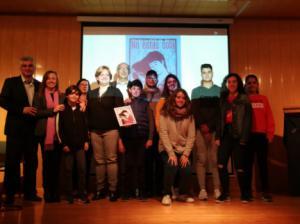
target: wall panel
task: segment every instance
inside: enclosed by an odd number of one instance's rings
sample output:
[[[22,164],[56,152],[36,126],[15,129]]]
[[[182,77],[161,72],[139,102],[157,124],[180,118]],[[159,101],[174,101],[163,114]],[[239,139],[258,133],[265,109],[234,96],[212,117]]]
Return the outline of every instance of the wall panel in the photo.
[[[300,57],[300,20],[236,20],[234,24],[230,27],[230,39],[231,71],[239,73],[243,76],[250,73],[254,73],[259,76],[261,84],[260,89],[261,93],[268,96],[273,110],[276,122],[276,134],[282,137],[283,131],[283,107],[290,106],[300,106],[300,88],[296,88],[300,85],[300,78],[298,74],[300,70],[299,55]]]
[[[81,46],[80,27],[80,23],[76,21],[76,17],[61,17],[41,16],[37,17],[29,16],[0,16],[0,74],[0,86],[2,87],[5,78],[11,76],[17,75],[19,72],[19,58],[24,55],[31,55],[36,59],[37,69],[36,74],[40,76],[49,69],[57,71],[59,75],[61,90],[64,90],[68,85],[77,81],[80,76],[80,52]],[[1,108],[0,117],[0,122],[4,125],[5,113]],[[3,125],[0,126],[0,140],[4,140],[3,129]]]
[[[283,107],[300,107],[300,78],[299,74],[300,68],[299,58],[300,54],[300,20],[237,20],[230,28],[231,71],[236,72],[244,76],[250,73],[256,73],[260,80],[260,92],[268,97],[273,110],[276,126],[274,142],[270,146],[269,157],[270,181],[270,185],[273,192],[288,192],[288,187],[287,173],[288,171],[288,163],[286,151],[282,141],[284,123],[283,125],[284,116]]]

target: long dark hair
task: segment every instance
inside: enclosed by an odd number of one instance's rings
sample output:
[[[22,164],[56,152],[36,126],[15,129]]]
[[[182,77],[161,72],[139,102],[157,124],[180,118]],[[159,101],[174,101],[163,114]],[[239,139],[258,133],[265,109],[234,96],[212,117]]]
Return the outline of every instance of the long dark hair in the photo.
[[[85,79],[86,78],[81,78],[81,80],[80,78],[76,84],[76,85],[79,89],[79,84],[80,86],[81,82],[86,81],[88,84],[88,90],[87,95],[89,95],[89,93],[91,90],[91,88],[89,80]]]
[[[173,117],[174,113],[175,112],[177,107],[176,106],[176,102],[175,100],[178,93],[182,92],[185,96],[186,101],[184,107],[186,108],[186,112],[184,116],[181,118],[186,118],[190,116],[191,114],[191,102],[189,97],[187,93],[184,89],[178,88],[180,89],[176,89],[169,97],[164,105],[162,109],[161,114],[165,116],[169,116]]]
[[[59,90],[59,82],[57,72],[52,70],[48,70],[48,72],[47,70],[43,76],[42,82],[39,88],[38,94],[40,95],[38,96],[44,96],[44,94],[46,86],[46,82],[50,74],[52,73],[56,75],[56,78],[57,80],[55,89],[58,90]]]
[[[179,80],[177,76],[173,74],[168,74],[165,79],[164,84],[164,86],[163,91],[161,96],[167,98],[170,96],[170,93],[168,89],[167,82],[169,78],[172,78],[176,80],[177,84],[177,89],[180,89],[181,87],[180,81]]]
[[[229,94],[229,91],[226,85],[227,85],[227,82],[229,78],[234,77],[236,78],[238,84],[237,91],[240,94],[244,94],[245,92],[242,80],[240,76],[236,73],[229,73],[228,75],[224,77],[222,84],[221,91],[221,99],[223,100],[227,98]]]

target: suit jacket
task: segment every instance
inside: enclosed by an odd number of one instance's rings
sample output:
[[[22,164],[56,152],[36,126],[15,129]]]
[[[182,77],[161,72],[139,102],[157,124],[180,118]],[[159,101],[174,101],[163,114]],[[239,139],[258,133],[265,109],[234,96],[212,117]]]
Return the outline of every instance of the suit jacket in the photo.
[[[0,96],[0,106],[6,110],[7,110],[7,114],[5,126],[5,134],[13,136],[20,136],[33,135],[35,126],[36,118],[32,116],[23,114],[23,108],[29,106],[30,106],[27,95],[21,76],[17,76],[15,77],[7,78],[4,83]],[[37,92],[39,87],[40,82],[34,79],[34,87],[35,87],[34,91]]]
[[[50,109],[48,108],[47,107],[45,95],[40,96],[38,93],[36,93],[33,100],[33,106],[37,108],[37,112],[36,116],[38,120],[37,121],[34,133],[36,136],[43,137],[46,135],[47,118],[49,117],[56,116],[56,113],[53,112],[53,108]],[[63,104],[64,102],[65,97],[64,94],[59,94],[59,104]]]

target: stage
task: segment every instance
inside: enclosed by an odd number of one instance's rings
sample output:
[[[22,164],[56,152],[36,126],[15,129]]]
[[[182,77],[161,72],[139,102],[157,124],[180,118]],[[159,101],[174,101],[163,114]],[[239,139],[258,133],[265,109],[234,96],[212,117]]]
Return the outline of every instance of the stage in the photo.
[[[0,213],[0,223],[3,224],[34,224],[46,223],[53,224],[77,224],[81,223],[90,224],[113,224],[118,223],[127,224],[131,223],[148,224],[189,223],[203,223],[207,224],[214,223],[239,224],[255,223],[260,224],[296,224],[300,222],[300,197],[294,197],[278,195],[274,195],[274,202],[270,203],[262,202],[258,197],[252,202],[245,204],[241,203],[238,196],[233,197],[231,201],[220,204],[216,203],[213,199],[206,201],[201,201],[197,200],[193,203],[173,202],[171,206],[163,206],[158,199],[149,199],[145,202],[134,200],[124,201],[120,200],[114,203],[110,202],[106,199],[98,201],[93,201],[89,204],[83,204],[75,203],[71,205],[64,201],[57,203],[47,204],[43,203],[35,203],[23,202],[23,210],[19,211],[8,211]]]

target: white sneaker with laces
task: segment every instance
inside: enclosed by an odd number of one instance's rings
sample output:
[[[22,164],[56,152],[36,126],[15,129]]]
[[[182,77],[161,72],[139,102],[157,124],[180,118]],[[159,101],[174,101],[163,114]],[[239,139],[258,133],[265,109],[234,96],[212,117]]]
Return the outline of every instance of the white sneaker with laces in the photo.
[[[166,195],[164,196],[163,197],[161,203],[164,205],[171,205],[172,201],[170,195]]]
[[[193,197],[187,197],[185,201],[188,203],[193,203],[195,201]]]
[[[214,196],[216,200],[221,194],[220,190],[219,189],[215,189],[214,192]]]
[[[207,200],[208,199],[208,195],[206,190],[205,189],[201,189],[198,197],[200,200]]]

